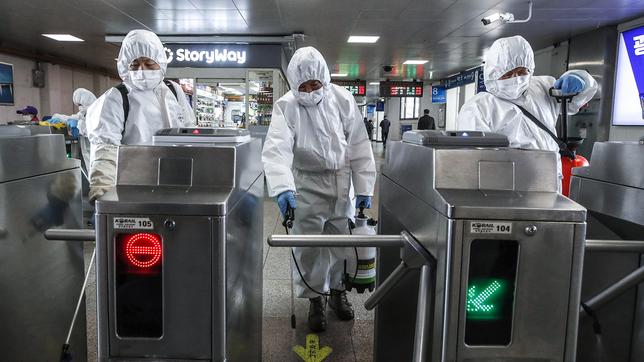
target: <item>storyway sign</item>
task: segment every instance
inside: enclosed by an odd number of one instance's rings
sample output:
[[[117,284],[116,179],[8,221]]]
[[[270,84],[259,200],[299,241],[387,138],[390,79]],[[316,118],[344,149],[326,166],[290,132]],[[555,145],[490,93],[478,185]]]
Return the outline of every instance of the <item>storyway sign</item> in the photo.
[[[168,67],[220,68],[281,68],[281,45],[277,44],[206,44],[202,43],[188,44],[171,44],[165,44],[165,49],[168,60]]]

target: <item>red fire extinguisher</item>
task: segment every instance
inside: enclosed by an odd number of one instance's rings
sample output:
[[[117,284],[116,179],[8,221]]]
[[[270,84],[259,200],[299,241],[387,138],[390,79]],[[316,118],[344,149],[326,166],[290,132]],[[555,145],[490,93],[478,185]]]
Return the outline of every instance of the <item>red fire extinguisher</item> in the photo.
[[[569,196],[570,190],[570,183],[572,175],[572,168],[589,166],[588,160],[583,156],[576,154],[577,148],[583,143],[584,139],[577,137],[567,137],[567,108],[568,104],[578,93],[567,95],[558,94],[554,88],[550,88],[549,92],[550,96],[554,97],[558,103],[561,103],[561,140],[565,143],[565,147],[560,150],[563,177],[562,184],[562,192],[564,196]]]
[[[583,142],[583,138],[569,138],[566,142],[568,149],[573,154],[561,154],[562,171],[563,175],[562,186],[562,192],[564,196],[569,196],[570,188],[570,183],[572,175],[572,168],[589,166],[589,161],[584,157],[580,155],[576,154],[576,148]]]

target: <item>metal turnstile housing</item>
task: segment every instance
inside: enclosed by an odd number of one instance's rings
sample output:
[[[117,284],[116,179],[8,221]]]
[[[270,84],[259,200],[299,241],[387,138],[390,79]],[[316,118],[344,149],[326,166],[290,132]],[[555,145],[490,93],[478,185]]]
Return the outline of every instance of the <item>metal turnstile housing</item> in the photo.
[[[431,331],[431,361],[575,361],[581,267],[583,260],[586,212],[584,208],[557,193],[556,174],[556,155],[550,152],[497,148],[438,147],[392,141],[388,148],[380,182],[379,234],[396,234],[406,230],[436,258],[432,269],[433,323]],[[507,343],[491,341],[498,337],[494,328],[480,330],[491,337],[479,336],[473,326],[487,323],[473,324],[467,314],[470,268],[476,257],[470,248],[494,244],[517,244],[512,311],[509,324],[505,316],[502,332],[509,335]],[[376,362],[412,360],[419,274],[401,280],[392,297],[384,298],[376,308],[374,358]],[[378,257],[378,283],[382,282],[400,262],[400,253],[398,248],[381,248]],[[510,225],[503,233],[484,233],[486,225]]]
[[[31,136],[31,129],[0,125],[0,326],[0,359],[15,361],[53,361],[59,358],[61,346],[65,341],[83,281],[84,273],[83,243],[44,240],[43,231],[49,228],[81,228],[81,182],[80,161],[66,159],[64,136],[60,135],[41,135]],[[78,361],[86,361],[86,329],[85,306],[83,302],[71,338],[71,351]]]
[[[595,142],[589,167],[573,169],[570,197],[588,209],[588,238],[614,240],[616,244],[620,240],[643,240],[644,233],[644,145],[633,142]],[[594,335],[592,318],[585,318],[580,322],[578,354],[578,361],[591,361],[600,358],[616,362],[632,362],[644,360],[644,289],[641,285],[626,291],[618,297],[595,311],[601,326],[601,336]],[[582,297],[583,302],[587,300],[644,264],[644,256],[638,253],[599,251],[587,251],[584,259]]]
[[[97,202],[97,272],[99,357],[100,361],[143,360],[165,361],[188,360],[225,361],[256,361],[261,359],[262,293],[262,265],[263,173],[260,159],[261,145],[259,139],[248,142],[207,146],[125,146],[119,148],[117,186]],[[130,286],[125,292],[121,278],[119,234],[138,232],[154,233],[160,236],[162,243],[162,290]],[[158,335],[139,337],[129,328],[125,337],[119,319],[138,315],[125,308],[141,298],[154,301],[160,294],[163,307],[149,307],[150,314],[142,317],[146,323],[151,320],[156,324],[161,317],[162,330]],[[149,228],[118,229],[127,218],[142,218],[149,221],[141,224]]]

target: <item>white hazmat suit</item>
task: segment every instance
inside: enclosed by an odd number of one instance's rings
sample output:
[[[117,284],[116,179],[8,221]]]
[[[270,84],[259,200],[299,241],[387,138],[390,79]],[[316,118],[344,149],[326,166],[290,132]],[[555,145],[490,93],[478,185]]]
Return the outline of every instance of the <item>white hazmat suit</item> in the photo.
[[[548,76],[532,76],[535,67],[533,50],[528,42],[521,36],[497,39],[489,49],[485,57],[484,76],[487,92],[478,93],[464,104],[457,118],[457,129],[462,130],[471,130],[497,132],[508,136],[510,147],[517,148],[547,150],[556,152],[558,160],[558,181],[560,190],[562,175],[558,144],[523,113],[515,104],[523,107],[548,127],[553,134],[557,134],[556,127],[557,118],[560,111],[560,105],[548,92],[555,82],[555,78]],[[577,113],[580,107],[592,99],[598,88],[597,82],[588,72],[581,70],[570,70],[563,75],[572,74],[582,79],[586,87],[568,104],[568,115]],[[503,96],[508,93],[502,86],[503,81],[498,81],[504,74],[518,67],[523,67],[529,69],[527,88],[514,100]],[[510,82],[520,82],[522,77],[514,77]]]
[[[87,136],[86,115],[88,109],[96,100],[96,96],[90,91],[84,88],[78,88],[73,93],[73,103],[78,106],[79,112],[71,117],[78,120],[77,127],[80,135],[79,139],[81,148],[81,152],[86,169],[89,169],[90,165],[90,143]]]
[[[155,34],[146,30],[133,30],[127,34],[123,41],[118,58],[117,66],[119,74],[128,91],[129,110],[127,121],[125,118],[122,95],[116,88],[112,88],[100,97],[88,110],[86,124],[91,146],[90,201],[100,196],[115,183],[116,169],[117,147],[122,144],[131,145],[150,144],[156,131],[164,128],[192,126],[196,124],[195,116],[181,87],[175,83],[171,84],[176,92],[177,98],[162,80],[167,68],[167,60],[163,45]],[[161,67],[160,71],[145,70],[130,71],[129,67],[133,60],[146,56],[154,61]],[[157,77],[153,79],[145,78],[149,74]]]
[[[331,83],[328,67],[322,55],[313,47],[305,47],[296,51],[287,69],[287,76],[291,90],[276,102],[273,110],[272,119],[264,146],[262,157],[270,196],[276,196],[287,190],[298,192],[294,228],[295,234],[348,234],[348,219],[355,211],[351,204],[350,191],[352,181],[357,195],[372,196],[376,177],[375,164],[370,143],[365,132],[361,114],[353,97],[347,90]],[[326,292],[330,289],[341,289],[344,260],[352,255],[347,248],[293,248],[301,271],[306,281],[315,291]],[[294,267],[297,296],[307,298],[314,298],[319,296],[308,289]],[[310,80],[318,80],[324,86],[319,90],[308,93],[298,91],[299,85]]]

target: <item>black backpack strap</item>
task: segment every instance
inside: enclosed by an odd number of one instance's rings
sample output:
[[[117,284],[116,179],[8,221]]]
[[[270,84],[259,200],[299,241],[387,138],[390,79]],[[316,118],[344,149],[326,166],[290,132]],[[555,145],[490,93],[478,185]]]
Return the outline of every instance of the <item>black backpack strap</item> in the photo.
[[[170,80],[164,80],[164,82],[166,85],[170,90],[173,94],[176,100],[177,99],[178,101],[178,97],[177,92],[175,88]]]
[[[127,88],[124,83],[122,83],[114,87],[115,88],[119,91],[122,97],[123,109],[124,115],[124,119],[122,135],[123,136],[125,132],[125,126],[128,118],[129,112],[129,103],[128,94],[129,92]]]
[[[574,159],[575,157],[573,152],[569,150],[567,144],[558,137],[545,125],[537,118],[527,110],[523,107],[512,102],[508,101],[520,109],[523,114],[527,117],[537,126],[542,130],[546,132],[558,145],[560,149],[560,151],[563,155]]]

